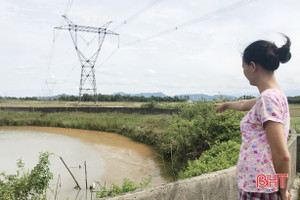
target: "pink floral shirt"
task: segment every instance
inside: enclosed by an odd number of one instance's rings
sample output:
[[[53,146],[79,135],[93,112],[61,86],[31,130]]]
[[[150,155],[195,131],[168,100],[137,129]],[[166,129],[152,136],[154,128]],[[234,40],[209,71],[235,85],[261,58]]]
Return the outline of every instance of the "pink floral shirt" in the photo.
[[[277,191],[279,190],[272,183],[271,187],[258,188],[256,184],[257,174],[271,175],[274,179],[275,171],[274,166],[273,166],[271,150],[263,127],[263,123],[269,120],[283,124],[284,132],[284,137],[286,141],[289,133],[290,121],[289,109],[287,99],[285,95],[281,90],[273,89],[267,89],[261,93],[259,97],[256,99],[256,103],[252,108],[245,116],[240,123],[242,138],[242,145],[241,145],[238,163],[236,169],[236,174],[239,188],[247,192],[252,192],[269,193]]]

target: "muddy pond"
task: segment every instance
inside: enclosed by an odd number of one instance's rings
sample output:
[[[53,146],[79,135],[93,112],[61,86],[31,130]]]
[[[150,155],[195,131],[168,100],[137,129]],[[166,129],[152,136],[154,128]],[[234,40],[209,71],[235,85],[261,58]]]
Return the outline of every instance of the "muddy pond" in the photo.
[[[38,163],[39,152],[51,152],[56,155],[50,157],[51,166],[50,168],[54,175],[54,179],[50,182],[50,188],[55,189],[58,182],[59,188],[58,199],[92,199],[89,190],[86,191],[85,172],[84,163],[86,160],[87,178],[88,186],[92,186],[94,182],[99,182],[103,185],[109,186],[113,183],[122,184],[124,176],[138,183],[145,177],[152,176],[151,186],[158,185],[164,183],[168,180],[162,159],[157,155],[151,147],[140,143],[135,142],[128,138],[117,134],[97,131],[90,131],[73,129],[40,127],[0,127],[0,172],[4,171],[8,174],[15,174],[17,169],[16,162],[20,157],[24,161],[26,169],[32,169]],[[82,189],[80,191],[74,188],[77,185],[59,157],[62,157]],[[54,199],[54,195],[50,192],[47,192],[47,199]]]

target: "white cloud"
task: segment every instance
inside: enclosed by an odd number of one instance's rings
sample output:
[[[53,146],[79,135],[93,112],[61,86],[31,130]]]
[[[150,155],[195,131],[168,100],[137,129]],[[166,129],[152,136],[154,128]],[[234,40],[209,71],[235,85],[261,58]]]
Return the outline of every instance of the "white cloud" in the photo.
[[[156,92],[160,91],[169,95],[193,93],[201,93],[214,94],[220,92],[224,94],[232,94],[258,91],[251,87],[243,75],[241,67],[241,53],[248,44],[257,39],[265,39],[273,41],[280,45],[284,41],[278,32],[286,33],[292,39],[292,52],[293,56],[290,62],[280,68],[276,75],[284,91],[293,90],[296,95],[300,93],[298,73],[300,75],[299,58],[296,52],[300,52],[300,29],[295,20],[300,17],[299,11],[300,1],[292,0],[288,2],[276,0],[255,1],[247,5],[179,29],[169,29],[186,22],[195,19],[238,1],[235,0],[206,0],[202,2],[190,0],[184,1],[176,0],[172,1],[163,1],[145,11],[115,30],[120,36],[121,48],[117,49],[118,37],[107,35],[95,67],[99,92],[115,93],[120,91],[136,93],[151,91]],[[55,0],[51,1],[29,0],[20,1],[14,0],[2,0],[0,10],[0,22],[2,26],[0,41],[1,76],[0,85],[8,85],[6,89],[1,88],[0,93],[6,91],[7,95],[18,96],[39,94],[41,86],[47,79],[57,81],[56,93],[68,93],[77,94],[81,67],[68,31],[59,31],[51,53],[54,26],[59,26],[63,24],[61,15],[65,10],[68,1]],[[100,26],[111,20],[115,22],[108,28],[114,28],[149,3],[148,1],[123,1],[119,0],[107,1],[88,0],[86,1],[74,1],[68,16],[75,23],[83,25]],[[19,85],[24,85],[25,80],[27,90],[23,90]],[[122,46],[132,42],[137,42],[129,46]],[[164,34],[156,35],[166,30],[170,30]],[[10,84],[12,79],[17,80]],[[19,69],[19,73],[14,72]]]
[[[15,66],[14,69],[19,70],[27,70],[32,69],[32,66],[30,65],[22,65],[18,66]]]
[[[157,72],[155,70],[151,69],[147,69],[146,71],[151,74],[155,74]]]

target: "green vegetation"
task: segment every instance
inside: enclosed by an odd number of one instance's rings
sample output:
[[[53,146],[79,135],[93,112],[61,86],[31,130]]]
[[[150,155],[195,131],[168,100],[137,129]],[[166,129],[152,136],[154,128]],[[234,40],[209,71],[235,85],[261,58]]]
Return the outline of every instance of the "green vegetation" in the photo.
[[[300,104],[300,96],[297,96],[293,97],[288,97],[288,102],[291,104]]]
[[[240,149],[240,145],[236,142],[230,140],[227,142],[223,142],[219,144],[214,145],[212,148],[206,151],[201,155],[199,159],[191,161],[188,161],[188,167],[184,170],[179,173],[179,177],[180,179],[193,177],[202,174],[220,170],[228,168],[237,164]]]
[[[157,102],[153,101],[150,102],[142,105],[141,104],[141,108],[145,108],[152,109],[157,108]]]
[[[211,148],[221,142],[225,142],[229,140],[236,141],[237,143],[241,143],[241,139],[239,129],[239,123],[243,115],[243,113],[232,111],[233,110],[227,111],[223,114],[217,114],[212,104],[207,102],[200,102],[194,105],[186,105],[180,109],[180,113],[178,115],[174,115],[171,121],[171,128],[166,138],[162,138],[161,147],[164,153],[164,157],[170,158],[173,167],[173,171],[176,176],[183,169],[187,166],[187,161],[199,158],[203,152]]]
[[[27,112],[8,112],[0,111],[0,126],[42,126],[72,128],[113,132],[126,136],[140,142],[153,146],[156,151],[170,167],[170,171],[173,175],[174,179],[182,179],[228,168],[237,164],[241,139],[239,123],[245,113],[229,110],[222,114],[216,113],[212,102],[199,102],[190,104],[186,103],[166,104],[162,105],[154,101],[145,103],[143,107],[151,109],[159,107],[179,109],[179,113],[172,115],[163,114],[159,115],[112,113],[89,113],[75,112],[53,113]],[[98,185],[97,197],[102,197],[114,195],[142,188],[150,183],[150,179],[144,179],[140,185],[137,185],[128,179],[124,178],[122,187],[115,184],[109,187]],[[290,104],[291,120],[291,127],[300,133],[300,105],[294,104]],[[2,181],[0,187],[0,196],[11,195],[13,194],[14,189],[2,189],[8,184]],[[13,179],[3,173],[0,175],[7,181]],[[18,170],[17,175],[11,177],[23,177]],[[42,198],[42,196],[32,196],[32,199]],[[42,171],[35,174],[46,173]],[[35,193],[41,195],[40,191]],[[48,173],[47,177],[52,178]],[[40,189],[44,187],[42,183]]]
[[[291,104],[289,105],[290,109],[290,113],[291,117],[300,117],[300,104]]]
[[[136,184],[132,181],[127,178],[125,178],[123,179],[123,183],[121,187],[117,184],[112,184],[109,189],[105,186],[102,186],[98,181],[97,184],[96,191],[96,196],[97,198],[101,198],[111,196],[115,196],[119,194],[125,193],[133,191],[140,189],[144,189],[144,188],[148,187],[152,180],[152,178],[150,174],[147,178],[142,178],[142,180],[138,185]]]
[[[106,95],[98,94],[97,97],[98,101],[103,101],[122,102],[122,101],[129,102],[149,102],[153,101],[166,102],[184,102],[188,100],[190,98],[187,96],[176,96],[172,97],[168,96],[164,97],[151,96],[151,97],[140,96],[122,95],[118,94],[114,95]],[[64,101],[78,101],[78,96],[72,96],[61,96],[57,99],[59,100]],[[82,97],[82,101],[94,101],[94,95],[92,95],[84,94]]]
[[[46,152],[44,153],[40,153],[39,160],[38,164],[30,171],[25,172],[24,165],[23,161],[20,158],[17,162],[18,169],[16,175],[7,175],[4,171],[0,175],[0,196],[1,200],[28,200],[26,199],[37,200],[46,199],[46,195],[45,191],[48,186],[49,181],[53,178],[53,174],[50,172],[49,167],[50,164],[49,159],[50,153]]]
[[[290,107],[291,123],[291,128],[295,129],[297,133],[300,133],[300,104],[290,104],[289,107]]]
[[[47,126],[105,131],[118,133],[143,143],[153,146],[156,151],[165,161],[171,165],[173,177],[176,179],[179,172],[187,166],[187,161],[199,158],[202,153],[220,142],[226,142],[230,140],[240,143],[239,123],[244,113],[232,111],[227,111],[223,114],[217,114],[211,102],[199,102],[194,104],[180,104],[176,105],[180,112],[178,115],[168,115],[164,114],[158,115],[152,115],[116,113],[83,113],[79,112],[49,113],[50,114],[35,112],[8,112],[0,111],[0,126],[25,126],[29,125],[34,126]]]
[[[175,97],[167,96],[162,97],[154,96],[149,97],[141,96],[121,95],[120,94],[112,95],[108,95],[98,94],[97,97],[98,101],[115,102],[149,102],[153,101],[160,102],[184,102],[188,100],[190,98],[187,96],[173,96]],[[51,101],[52,100],[57,99],[55,100],[64,101],[78,101],[78,96],[70,95],[72,96],[62,95],[62,96],[52,97]],[[1,97],[0,95],[0,99],[13,100],[22,100],[26,101],[37,100],[39,99],[36,97],[22,97],[18,98],[14,97]],[[95,101],[94,95],[84,94],[81,99],[82,101],[86,102],[90,101],[91,102]]]
[[[300,133],[300,117],[292,117],[291,120],[291,128],[296,129],[294,130],[298,133]]]
[[[154,96],[148,97],[142,96],[120,95],[121,94],[112,95],[108,95],[98,94],[97,97],[98,101],[109,102],[149,102],[153,101],[160,102],[185,102],[189,100],[189,96],[185,95],[186,96],[176,96],[172,97],[170,96],[160,97]],[[74,102],[78,101],[78,96],[70,95],[71,96],[63,95],[62,96],[52,97],[51,100],[68,101]],[[13,97],[1,97],[0,95],[0,99],[11,100],[33,101],[32,100],[38,101],[40,99],[36,97],[19,97],[21,98]],[[300,104],[300,96],[296,96],[292,97],[288,97],[288,102],[291,104]],[[95,100],[93,95],[84,94],[82,98],[82,101],[87,102],[92,102]],[[255,96],[249,95],[244,95],[238,98],[237,99],[237,100],[244,99],[248,99],[255,98]]]
[[[36,100],[28,101],[17,99],[10,99],[2,100],[0,98],[0,107],[133,107],[137,108],[149,103],[150,102],[118,102],[98,101],[96,105],[94,102],[87,101],[83,102],[82,101],[79,105],[77,101],[68,101],[48,100],[50,101],[42,100]],[[180,102],[157,102],[157,108],[162,108],[166,107],[171,106],[174,104],[180,104]]]
[[[240,96],[237,100],[250,99],[257,98],[255,96],[249,95],[242,95],[244,96]]]

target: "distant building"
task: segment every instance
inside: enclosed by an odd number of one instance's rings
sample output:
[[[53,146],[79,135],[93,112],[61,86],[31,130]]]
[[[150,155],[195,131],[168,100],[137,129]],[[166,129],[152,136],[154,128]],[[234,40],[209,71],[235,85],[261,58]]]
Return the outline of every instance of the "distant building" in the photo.
[[[186,103],[193,103],[193,101],[189,99],[189,100],[186,101]]]

